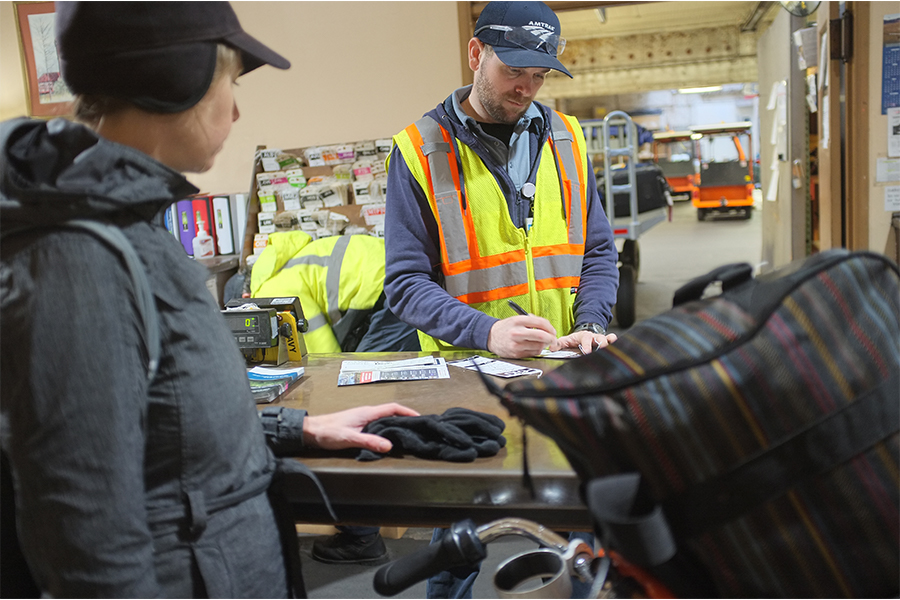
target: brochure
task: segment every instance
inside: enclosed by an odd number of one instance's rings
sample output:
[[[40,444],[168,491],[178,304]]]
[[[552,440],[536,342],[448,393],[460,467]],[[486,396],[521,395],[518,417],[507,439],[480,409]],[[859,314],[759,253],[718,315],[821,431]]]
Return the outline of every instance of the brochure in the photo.
[[[402,381],[436,379],[446,379],[450,377],[445,358],[428,356],[419,358],[396,361],[343,361],[338,378],[338,386],[344,386],[389,381]]]
[[[528,375],[535,375],[540,376],[543,372],[538,369],[518,365],[511,363],[476,355],[469,358],[449,362],[448,364],[454,366],[471,370],[479,370],[486,374],[506,378],[510,378]]]

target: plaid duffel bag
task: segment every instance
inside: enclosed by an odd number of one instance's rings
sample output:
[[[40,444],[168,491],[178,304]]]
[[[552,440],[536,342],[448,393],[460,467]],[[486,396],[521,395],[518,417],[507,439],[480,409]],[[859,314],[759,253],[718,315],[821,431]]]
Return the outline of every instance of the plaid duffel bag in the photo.
[[[726,265],[678,290],[674,309],[633,326],[608,348],[568,362],[539,379],[515,382],[495,391],[512,414],[555,440],[579,476],[600,538],[631,561],[648,568],[678,593],[671,566],[693,564],[712,582],[712,593],[728,597],[897,597],[900,578],[900,443],[900,277],[896,264],[879,254],[830,250],[754,279],[750,265]],[[721,295],[700,299],[703,291],[716,280],[722,284]]]

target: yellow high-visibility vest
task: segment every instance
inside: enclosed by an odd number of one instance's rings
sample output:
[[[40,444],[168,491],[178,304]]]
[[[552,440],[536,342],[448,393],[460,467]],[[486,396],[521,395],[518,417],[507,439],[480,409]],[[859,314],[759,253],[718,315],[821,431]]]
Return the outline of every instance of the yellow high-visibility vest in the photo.
[[[569,332],[574,323],[573,311],[574,293],[579,284],[583,257],[587,212],[588,163],[582,130],[575,118],[553,111],[551,119],[551,136],[542,148],[535,184],[533,225],[528,232],[513,225],[504,195],[498,183],[480,157],[431,118],[426,116],[393,137],[413,175],[425,193],[438,225],[444,287],[450,295],[487,314],[500,318],[512,316],[506,300],[513,299],[531,313],[547,318],[559,333]],[[421,348],[426,351],[452,349],[450,345],[420,331]]]
[[[366,235],[331,236],[313,241],[302,231],[270,233],[268,245],[253,266],[251,278],[251,294],[255,297],[297,296],[310,327],[303,337],[310,353],[342,352],[341,342],[347,332],[342,324],[353,322],[355,311],[371,311],[383,292],[385,269],[384,239]]]

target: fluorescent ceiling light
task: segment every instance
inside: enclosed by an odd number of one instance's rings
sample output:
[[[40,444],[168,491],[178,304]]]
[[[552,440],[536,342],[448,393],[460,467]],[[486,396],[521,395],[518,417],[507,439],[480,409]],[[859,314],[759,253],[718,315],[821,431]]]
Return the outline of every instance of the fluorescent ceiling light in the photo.
[[[716,86],[698,87],[688,88],[684,88],[678,89],[678,92],[682,94],[699,93],[703,93],[720,91],[723,89],[721,85]]]

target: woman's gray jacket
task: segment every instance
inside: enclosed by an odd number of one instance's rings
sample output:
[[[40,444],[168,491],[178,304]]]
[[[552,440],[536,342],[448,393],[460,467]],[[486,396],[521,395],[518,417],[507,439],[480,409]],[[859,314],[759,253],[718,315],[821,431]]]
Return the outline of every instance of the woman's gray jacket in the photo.
[[[0,176],[0,328],[0,374],[0,443],[11,464],[15,490],[19,541],[38,588],[55,597],[276,597],[291,594],[286,556],[280,540],[276,506],[267,492],[277,463],[265,437],[284,454],[300,449],[303,411],[285,411],[279,426],[264,434],[250,391],[243,361],[232,336],[205,285],[207,270],[187,257],[182,246],[158,221],[161,210],[197,190],[182,176],[136,150],[98,138],[90,129],[59,119],[48,122],[20,119],[0,125],[3,160]],[[157,375],[148,383],[146,331],[136,312],[135,290],[120,252],[88,233],[58,226],[78,217],[117,225],[133,245],[146,271],[158,312],[161,355]]]

